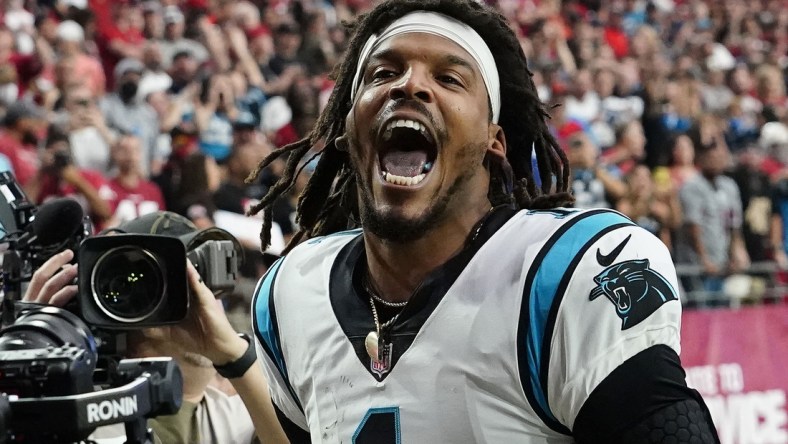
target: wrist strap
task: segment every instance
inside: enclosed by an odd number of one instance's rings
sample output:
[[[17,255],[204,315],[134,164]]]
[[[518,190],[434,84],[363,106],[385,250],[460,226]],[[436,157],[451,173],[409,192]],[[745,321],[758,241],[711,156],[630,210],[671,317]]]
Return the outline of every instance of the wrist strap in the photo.
[[[250,336],[244,333],[240,333],[239,336],[248,342],[248,347],[242,356],[236,360],[222,365],[213,365],[218,374],[228,379],[238,378],[243,376],[254,363],[256,360],[256,352],[255,347]]]

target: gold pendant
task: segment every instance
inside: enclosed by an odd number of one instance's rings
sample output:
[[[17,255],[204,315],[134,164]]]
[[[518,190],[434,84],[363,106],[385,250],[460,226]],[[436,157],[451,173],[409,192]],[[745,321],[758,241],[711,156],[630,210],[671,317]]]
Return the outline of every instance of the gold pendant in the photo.
[[[379,337],[376,331],[372,331],[368,333],[365,339],[365,347],[368,354],[373,361],[379,361]]]

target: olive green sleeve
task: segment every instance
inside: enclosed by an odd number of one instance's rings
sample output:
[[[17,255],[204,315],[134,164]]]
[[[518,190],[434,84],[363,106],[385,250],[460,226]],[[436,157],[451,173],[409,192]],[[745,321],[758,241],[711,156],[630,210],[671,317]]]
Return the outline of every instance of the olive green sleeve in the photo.
[[[149,420],[148,424],[153,429],[154,433],[159,440],[164,443],[183,443],[200,442],[199,431],[195,412],[199,404],[183,401],[180,410],[174,415],[159,416]]]

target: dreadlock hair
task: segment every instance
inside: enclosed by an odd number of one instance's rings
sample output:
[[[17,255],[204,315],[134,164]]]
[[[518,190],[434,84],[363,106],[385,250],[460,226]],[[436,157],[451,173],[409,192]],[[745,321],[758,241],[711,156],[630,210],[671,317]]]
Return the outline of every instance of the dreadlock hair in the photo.
[[[298,201],[296,219],[299,229],[290,242],[286,251],[299,243],[300,239],[324,235],[358,226],[358,205],[356,195],[356,178],[347,153],[337,148],[336,140],[345,133],[345,119],[352,107],[350,96],[353,78],[361,49],[370,36],[406,14],[417,10],[438,12],[471,26],[488,45],[496,62],[500,79],[501,110],[498,124],[502,127],[507,141],[507,163],[490,167],[491,182],[488,197],[493,205],[511,204],[520,209],[546,209],[571,204],[573,199],[569,192],[569,167],[567,157],[547,128],[546,119],[550,117],[538,96],[519,41],[501,14],[473,0],[386,0],[352,24],[346,24],[354,31],[344,59],[334,70],[333,76],[337,82],[325,108],[311,132],[303,139],[275,150],[263,159],[246,180],[254,181],[264,168],[280,157],[287,157],[283,175],[259,202],[248,211],[251,216],[263,210],[263,225],[260,235],[263,250],[269,243],[273,202],[292,187],[305,162],[303,158],[318,142],[324,142],[316,168]],[[532,162],[532,148],[536,155],[537,168],[541,186],[537,189]]]

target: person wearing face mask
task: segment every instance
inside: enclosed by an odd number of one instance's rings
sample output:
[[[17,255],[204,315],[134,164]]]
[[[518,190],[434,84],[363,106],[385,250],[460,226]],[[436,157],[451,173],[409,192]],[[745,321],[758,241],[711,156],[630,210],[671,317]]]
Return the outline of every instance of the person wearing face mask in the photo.
[[[38,169],[38,157],[36,151],[39,139],[39,134],[43,132],[46,122],[43,110],[34,104],[24,101],[19,101],[10,105],[3,119],[0,131],[0,153],[8,159],[17,180],[23,187],[27,186]]]
[[[159,128],[157,117],[154,109],[143,100],[139,99],[137,94],[141,78],[145,68],[139,60],[128,58],[118,63],[114,71],[115,83],[115,91],[105,96],[100,105],[108,127],[121,133],[134,135],[142,139],[142,147],[141,168],[145,177],[149,176],[149,170]]]

